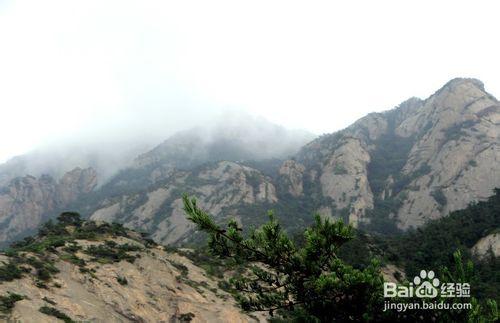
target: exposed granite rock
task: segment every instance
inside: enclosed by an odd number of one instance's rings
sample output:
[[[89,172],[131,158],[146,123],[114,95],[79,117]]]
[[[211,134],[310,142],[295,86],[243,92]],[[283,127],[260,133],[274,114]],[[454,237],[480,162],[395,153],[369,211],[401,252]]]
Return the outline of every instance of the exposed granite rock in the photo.
[[[97,174],[92,168],[82,169],[78,167],[71,171],[66,173],[59,181],[58,190],[58,196],[60,200],[61,205],[65,205],[77,199],[81,194],[85,194],[91,192],[97,185]]]
[[[29,175],[24,177],[19,177],[11,180],[9,184],[2,189],[0,193],[0,221],[1,225],[0,234],[0,243],[8,242],[17,236],[35,229],[45,219],[47,215],[57,209],[63,208],[69,203],[76,200],[80,196],[93,190],[97,184],[95,171],[92,168],[84,169],[77,168],[72,171],[65,174],[61,180],[57,183],[51,176],[43,175],[38,178]]]
[[[297,197],[303,195],[303,179],[305,168],[303,165],[293,160],[286,160],[282,165],[279,170],[279,174],[283,180],[287,182],[284,184],[288,187],[288,191],[292,196]]]
[[[181,241],[190,235],[191,229],[182,212],[181,193],[188,193],[197,197],[200,204],[218,218],[232,216],[239,218],[242,208],[251,206],[271,208],[277,203],[295,205],[298,213],[312,214],[317,211],[325,216],[346,219],[353,225],[368,224],[373,213],[388,217],[402,229],[419,226],[431,219],[442,217],[452,211],[466,207],[470,202],[484,199],[491,195],[493,188],[500,186],[500,102],[485,91],[482,82],[472,79],[454,79],[426,100],[411,98],[392,110],[367,115],[342,131],[322,136],[305,145],[293,158],[283,162],[281,166],[249,167],[235,160],[270,157],[273,144],[290,137],[278,127],[267,127],[264,134],[277,134],[271,141],[265,143],[263,154],[252,156],[252,150],[262,144],[253,137],[249,139],[243,134],[258,134],[260,128],[252,125],[246,132],[234,126],[220,129],[214,133],[189,131],[177,134],[154,149],[138,157],[133,168],[126,169],[105,185],[88,205],[76,209],[96,219],[124,222],[127,226],[151,232],[158,241],[169,243]],[[69,205],[81,195],[92,191],[96,184],[95,172],[89,170],[75,169],[67,174],[57,183],[49,177],[15,179],[8,186],[4,186],[0,194],[0,241],[11,239],[22,232],[36,227],[48,211]],[[225,158],[233,161],[219,161]],[[233,134],[235,141],[229,140]]]
[[[370,156],[367,150],[363,148],[359,140],[354,138],[346,138],[344,142],[332,154],[325,162],[320,179],[321,188],[324,196],[330,198],[334,206],[338,209],[349,209],[349,223],[356,225],[364,213],[364,209],[373,208],[373,197],[368,183],[367,172],[367,165],[370,160]]]
[[[482,83],[476,80],[466,79],[457,79],[451,81],[427,100],[418,113],[407,119],[395,130],[404,136],[421,134],[410,152],[407,162],[403,169],[404,174],[415,174],[421,166],[426,165],[430,167],[430,172],[415,179],[409,186],[419,187],[418,191],[408,191],[408,196],[398,214],[401,228],[420,225],[429,219],[436,218],[455,210],[464,208],[472,201],[483,200],[492,194],[493,188],[500,185],[500,123],[496,121],[500,116],[500,109],[495,98],[485,92]],[[446,200],[445,204],[433,197],[436,191],[440,191]]]
[[[181,197],[183,193],[190,193],[197,197],[199,204],[216,217],[225,216],[238,216],[238,208],[257,203],[267,203],[271,204],[277,202],[276,190],[270,179],[254,169],[233,162],[224,161],[207,165],[192,171],[177,171],[168,181],[163,183],[147,192],[124,196],[106,201],[97,209],[92,212],[90,218],[96,220],[117,221],[122,222],[129,227],[144,230],[152,233],[153,238],[157,241],[168,244],[175,243],[186,237],[193,228],[192,224],[187,221],[184,214]]]
[[[124,260],[119,262],[102,264],[92,261],[90,256],[79,251],[76,256],[83,260],[92,272],[82,272],[78,266],[68,261],[58,259],[55,263],[59,271],[46,288],[36,286],[33,276],[29,275],[13,281],[0,283],[0,295],[6,295],[10,292],[25,296],[23,300],[16,302],[11,312],[2,318],[10,322],[56,322],[55,318],[42,313],[38,310],[43,306],[53,307],[75,321],[96,322],[182,322],[183,317],[191,317],[191,322],[255,322],[260,320],[256,317],[251,317],[242,313],[230,295],[218,288],[216,281],[206,275],[204,270],[196,266],[188,259],[177,254],[164,251],[162,247],[154,247],[138,252],[141,256],[132,263]],[[112,240],[119,244],[137,245],[144,248],[139,242],[125,237],[119,237]],[[77,245],[84,247],[103,243],[93,241],[79,240]],[[118,277],[126,279],[126,283],[119,283]],[[8,258],[1,256],[4,261]]]
[[[488,256],[490,252],[490,250],[495,257],[500,257],[500,233],[493,233],[486,236],[481,239],[473,246],[472,251],[473,254],[481,258]]]
[[[355,225],[369,220],[364,218],[367,209],[377,208],[376,200],[385,201],[396,207],[388,216],[393,217],[401,229],[423,225],[427,220],[441,217],[455,210],[465,208],[470,202],[485,199],[492,194],[494,188],[500,186],[500,103],[491,95],[485,92],[482,82],[472,79],[454,79],[426,100],[413,98],[404,102],[398,108],[382,113],[371,113],[342,131],[320,137],[304,147],[297,156],[298,161],[306,166],[305,173],[318,175],[320,179],[312,183],[321,188],[325,200],[320,210],[330,210],[333,215],[339,216],[339,210],[348,209],[347,214],[350,222]],[[402,160],[401,169],[389,169],[383,178],[369,170],[374,155],[387,151],[398,142],[407,142],[408,155],[394,153],[386,163],[388,167],[393,167],[396,159]],[[381,191],[373,192],[373,186],[384,186]]]

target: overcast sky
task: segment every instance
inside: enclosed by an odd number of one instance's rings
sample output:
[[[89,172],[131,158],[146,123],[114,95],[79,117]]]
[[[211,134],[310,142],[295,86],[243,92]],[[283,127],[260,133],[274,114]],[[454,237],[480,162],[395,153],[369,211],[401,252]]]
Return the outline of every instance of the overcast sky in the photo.
[[[0,1],[0,161],[48,143],[85,138],[125,138],[143,133],[145,136],[160,135],[207,120],[215,114],[232,109],[244,110],[290,128],[303,128],[319,134],[343,128],[367,113],[389,109],[412,96],[427,97],[453,77],[462,76],[480,78],[492,94],[500,96],[498,1],[300,1],[106,1],[49,1]]]

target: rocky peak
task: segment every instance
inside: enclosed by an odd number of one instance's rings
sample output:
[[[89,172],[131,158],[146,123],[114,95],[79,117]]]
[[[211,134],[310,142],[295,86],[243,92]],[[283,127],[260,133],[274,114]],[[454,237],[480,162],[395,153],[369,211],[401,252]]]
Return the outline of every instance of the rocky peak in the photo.
[[[484,83],[481,81],[477,79],[473,78],[462,78],[458,77],[460,78],[455,78],[446,83],[443,87],[436,92],[437,93],[447,90],[448,91],[455,92],[459,92],[462,90],[459,88],[476,88],[481,91],[485,93]]]
[[[488,235],[480,239],[471,249],[472,253],[480,258],[488,258],[491,254],[495,257],[500,257],[500,233],[496,232]]]
[[[346,209],[352,224],[363,223],[366,209],[382,210],[402,228],[421,225],[429,219],[440,217],[451,211],[466,207],[469,202],[483,199],[491,195],[493,188],[500,185],[500,103],[491,95],[485,91],[483,83],[474,79],[459,78],[450,81],[426,100],[411,98],[394,109],[380,113],[371,113],[344,130],[318,138],[303,148],[296,158],[306,166],[305,173],[317,175],[316,185],[320,188],[325,199],[320,210],[345,215]],[[282,170],[288,170],[287,164]]]

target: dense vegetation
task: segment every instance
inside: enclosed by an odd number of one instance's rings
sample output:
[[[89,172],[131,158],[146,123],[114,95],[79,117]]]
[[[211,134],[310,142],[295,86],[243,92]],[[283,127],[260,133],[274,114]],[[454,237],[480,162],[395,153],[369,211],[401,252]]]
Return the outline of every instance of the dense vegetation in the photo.
[[[184,196],[184,206],[188,219],[197,225],[198,229],[209,234],[209,246],[214,258],[227,259],[246,264],[248,271],[231,279],[227,284],[233,289],[236,298],[242,308],[247,311],[268,311],[276,322],[287,321],[305,322],[358,321],[384,322],[395,321],[424,322],[428,321],[447,322],[453,321],[488,322],[498,319],[498,314],[495,301],[489,300],[482,306],[474,297],[470,298],[472,310],[426,311],[400,312],[394,311],[382,311],[384,300],[382,292],[383,280],[376,260],[357,269],[337,257],[340,247],[353,238],[353,229],[340,222],[332,222],[317,216],[313,225],[305,230],[301,240],[294,242],[284,231],[272,215],[269,222],[244,237],[241,227],[233,220],[223,227],[216,224],[210,215],[197,207],[196,200]],[[454,264],[449,268],[443,268],[442,282],[461,282],[470,280],[473,266],[471,261],[464,262],[460,250],[454,254]],[[453,303],[458,300],[449,298],[438,298],[442,302]],[[397,299],[402,302],[411,301],[422,301],[419,299]]]
[[[38,310],[42,313],[59,319],[65,322],[66,323],[73,323],[76,322],[69,317],[69,316],[64,313],[53,307],[45,306],[43,306]]]
[[[498,230],[500,226],[500,189],[495,189],[494,194],[486,201],[475,203],[463,210],[452,212],[449,216],[433,221],[422,227],[400,236],[392,237],[379,237],[376,243],[380,250],[384,250],[384,256],[389,262],[397,264],[403,268],[408,276],[412,277],[422,269],[427,268],[439,269],[445,267],[450,267],[454,261],[452,252],[459,249],[466,259],[474,261],[476,269],[472,286],[474,295],[481,299],[486,297],[498,299],[498,292],[500,288],[500,262],[498,258],[488,255],[483,259],[478,259],[472,255],[470,250],[479,239]]]
[[[3,314],[7,314],[11,312],[11,311],[15,305],[15,303],[25,298],[24,296],[17,294],[13,293],[9,293],[6,295],[0,295],[0,310]]]

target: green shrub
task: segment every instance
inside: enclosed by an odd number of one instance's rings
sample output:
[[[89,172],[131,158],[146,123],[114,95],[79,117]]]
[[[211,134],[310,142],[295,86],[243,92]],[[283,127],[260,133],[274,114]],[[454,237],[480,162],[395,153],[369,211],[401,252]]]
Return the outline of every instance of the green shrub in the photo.
[[[195,316],[193,313],[189,312],[190,313],[184,313],[179,315],[178,318],[180,322],[191,322],[192,320]]]
[[[17,302],[24,299],[25,297],[21,295],[9,292],[8,295],[4,295],[0,296],[0,311],[4,313],[9,313],[14,307],[16,302]]]
[[[63,212],[57,217],[58,223],[64,226],[73,225],[77,227],[81,226],[83,222],[79,213],[75,212]]]
[[[15,279],[19,279],[21,278],[23,273],[22,269],[18,267],[18,265],[12,262],[9,262],[5,264],[5,263],[1,266],[0,267],[0,282],[9,281],[11,281]]]
[[[57,273],[60,271],[55,266],[51,260],[47,259],[40,260],[40,259],[33,257],[29,257],[25,259],[24,260],[25,263],[30,265],[36,269],[37,274],[37,278],[43,281],[47,281],[51,279],[52,275]]]
[[[434,199],[439,205],[440,209],[442,209],[447,203],[447,199],[442,189],[439,188],[431,192],[431,195]]]
[[[183,264],[175,261],[170,260],[169,262],[177,269],[182,273],[180,274],[184,277],[187,276],[189,271],[187,267]]]
[[[127,278],[122,276],[119,276],[116,278],[119,284],[123,285],[127,285],[128,283],[128,282]]]
[[[43,239],[30,239],[24,243],[19,245],[11,245],[18,251],[23,251],[32,252],[40,254],[47,250],[54,252],[56,248],[64,246],[66,242],[69,238],[68,236],[64,236],[54,235],[45,235]]]
[[[64,313],[60,311],[53,307],[44,306],[39,309],[40,312],[49,316],[52,316],[62,320],[66,323],[73,323],[76,321],[74,321],[68,316]]]
[[[95,246],[95,245],[87,247],[87,248],[84,252],[92,256],[99,262],[103,263],[118,262],[122,260],[125,260],[133,263],[138,256],[128,254],[127,252],[132,251],[138,251],[143,249],[138,246],[127,244],[119,245],[113,241],[108,240],[103,244]]]
[[[52,305],[56,305],[57,303],[54,301],[45,296],[45,297],[42,298],[42,300]]]

